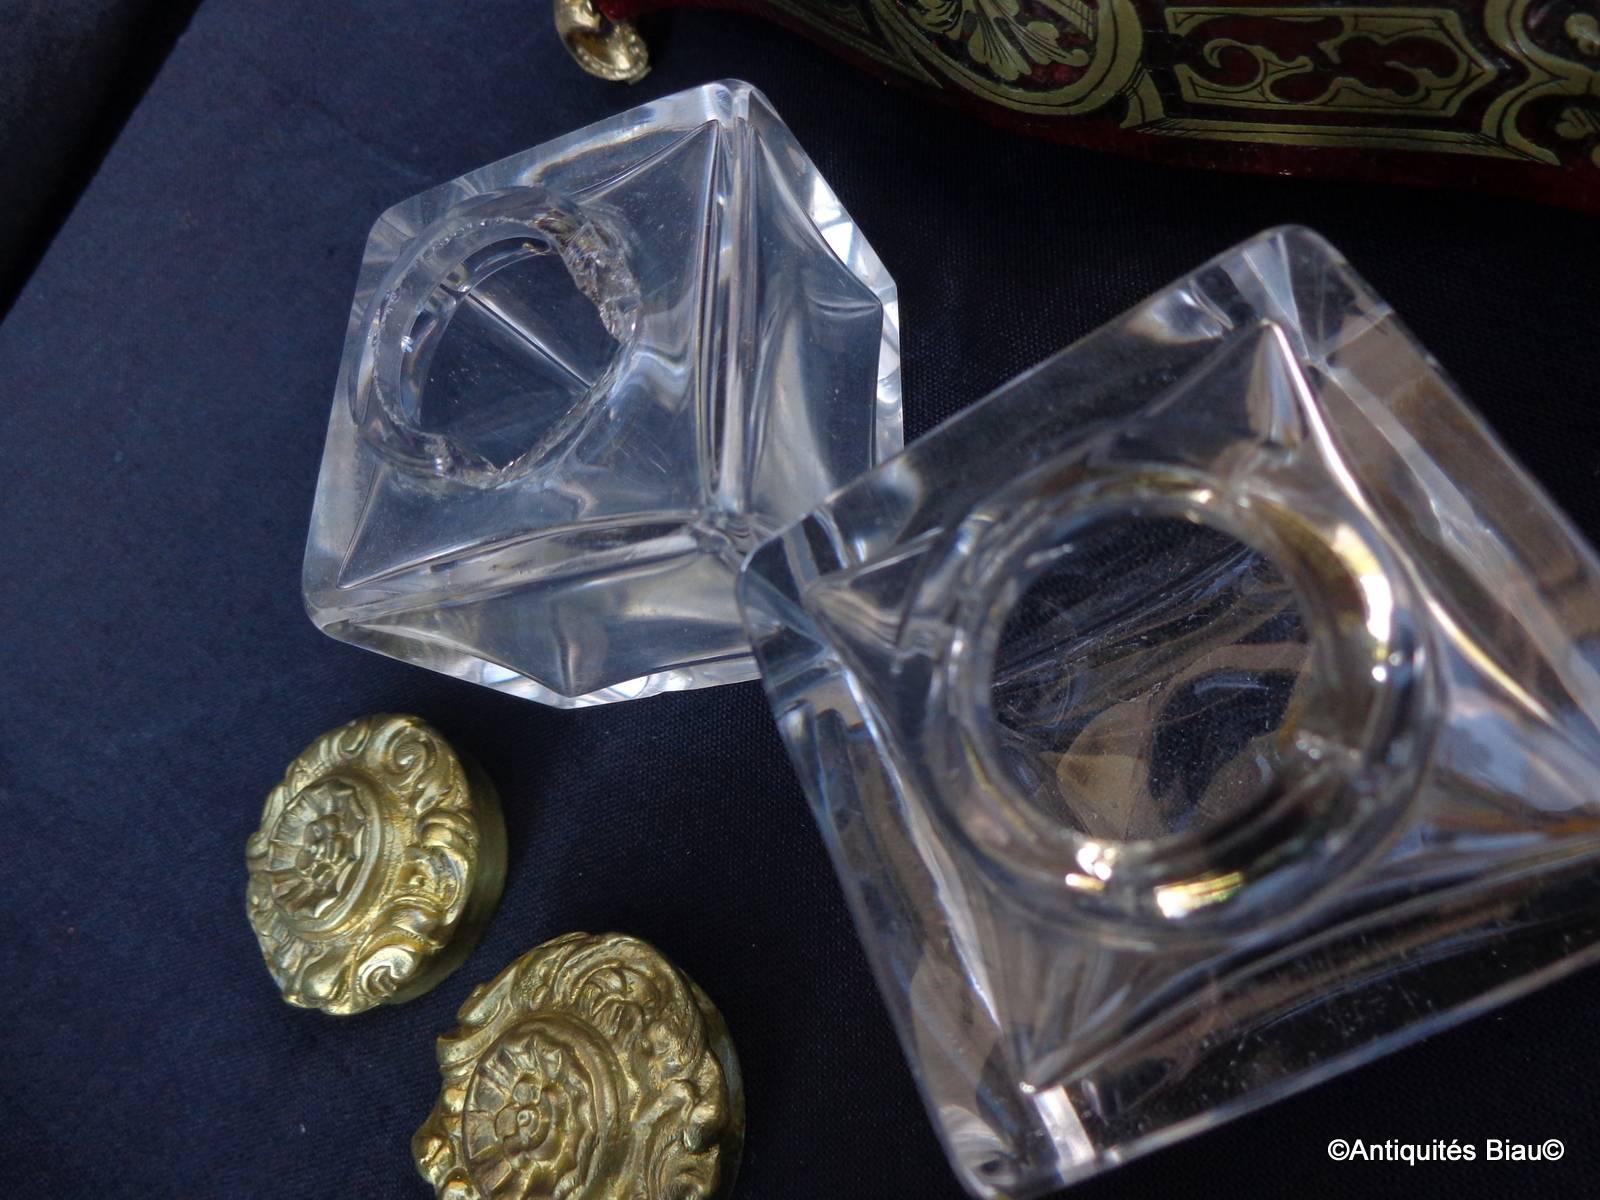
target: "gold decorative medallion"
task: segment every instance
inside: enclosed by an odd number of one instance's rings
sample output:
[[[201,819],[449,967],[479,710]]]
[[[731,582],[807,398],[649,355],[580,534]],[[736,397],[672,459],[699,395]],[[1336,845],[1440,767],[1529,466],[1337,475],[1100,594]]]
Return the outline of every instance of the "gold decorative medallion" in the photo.
[[[742,1090],[733,1048],[720,1015],[701,991],[648,944],[627,936],[573,933],[538,946],[471,994],[458,1013],[460,1026],[437,1043],[444,1088],[434,1109],[411,1143],[419,1170],[447,1200],[711,1200],[731,1191],[744,1129]]]
[[[374,714],[320,735],[291,765],[266,800],[260,827],[247,843],[247,912],[269,969],[288,1003],[344,1015],[412,998],[436,984],[466,956],[498,899],[505,875],[505,836],[497,799],[487,780],[467,768],[438,733],[415,716]]]

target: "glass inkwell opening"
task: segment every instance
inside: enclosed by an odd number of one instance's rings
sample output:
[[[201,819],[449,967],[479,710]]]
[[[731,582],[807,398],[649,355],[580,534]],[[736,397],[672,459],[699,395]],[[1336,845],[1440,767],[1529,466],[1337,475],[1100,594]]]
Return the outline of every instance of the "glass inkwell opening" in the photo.
[[[943,686],[954,725],[950,814],[990,867],[1041,904],[1095,924],[1105,936],[1224,932],[1279,918],[1372,851],[1403,811],[1421,758],[1418,698],[1428,683],[1404,574],[1379,535],[1360,521],[1313,522],[1272,495],[1226,492],[1217,482],[1176,470],[1076,479],[1057,497],[1047,470],[1021,482],[1030,502],[1002,497],[968,522],[971,529],[993,523],[974,559]]]
[[[496,486],[521,476],[551,454],[605,398],[637,335],[640,296],[615,233],[598,216],[534,188],[517,188],[464,203],[420,236],[391,270],[374,298],[352,398],[353,416],[369,443],[388,459],[431,475],[478,487]]]

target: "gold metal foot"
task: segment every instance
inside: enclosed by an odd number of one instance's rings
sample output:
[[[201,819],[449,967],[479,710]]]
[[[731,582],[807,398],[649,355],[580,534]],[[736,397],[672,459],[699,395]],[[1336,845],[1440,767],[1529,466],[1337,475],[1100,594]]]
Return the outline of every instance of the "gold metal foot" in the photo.
[[[644,42],[631,21],[610,21],[597,10],[592,0],[554,0],[554,16],[556,28],[571,56],[587,73],[608,81],[636,83],[649,72],[649,56]]]

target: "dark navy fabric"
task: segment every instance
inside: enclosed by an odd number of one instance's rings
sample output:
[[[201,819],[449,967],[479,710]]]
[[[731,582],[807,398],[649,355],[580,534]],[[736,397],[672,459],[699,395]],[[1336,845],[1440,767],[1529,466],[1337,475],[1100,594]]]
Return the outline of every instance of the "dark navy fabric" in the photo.
[[[0,170],[5,183],[0,199],[0,316],[6,308],[95,168],[195,6],[195,0],[0,0]]]
[[[351,292],[374,215],[410,193],[652,97],[728,75],[763,87],[894,272],[902,294],[908,434],[915,435],[1216,252],[1272,223],[1301,221],[1327,234],[1397,308],[1588,535],[1600,535],[1600,242],[1593,219],[1485,198],[1181,172],[1018,140],[871,79],[774,27],[732,15],[681,13],[657,42],[656,71],[635,89],[589,80],[564,58],[541,4],[207,0],[0,329],[0,1008],[0,1194],[35,1197],[425,1197],[407,1143],[437,1094],[431,1046],[471,987],[541,940],[575,929],[631,931],[657,944],[699,981],[727,1015],[748,1076],[749,1136],[740,1200],[955,1200],[960,1194],[934,1140],[758,686],[750,684],[561,714],[326,640],[303,616],[300,557]],[[291,1009],[277,1000],[243,915],[243,845],[282,766],[322,729],[382,709],[421,713],[482,762],[505,796],[511,876],[486,938],[459,972],[423,999],[346,1021]],[[1072,1191],[1081,1200],[1199,1195],[1585,1196],[1597,1193],[1600,973],[1592,972]],[[1493,1138],[1567,1142],[1560,1164],[1415,1166],[1329,1163],[1330,1139]]]

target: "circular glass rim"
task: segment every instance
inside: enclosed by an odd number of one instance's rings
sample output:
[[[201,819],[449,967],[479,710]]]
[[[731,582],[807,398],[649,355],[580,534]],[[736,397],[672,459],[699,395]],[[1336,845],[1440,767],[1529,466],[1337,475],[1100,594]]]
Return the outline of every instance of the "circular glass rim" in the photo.
[[[947,744],[950,753],[931,768],[937,801],[989,870],[1076,914],[1145,929],[1217,929],[1282,914],[1332,881],[1380,842],[1404,810],[1429,740],[1421,721],[1431,677],[1410,582],[1383,537],[1355,510],[1312,515],[1262,491],[1232,491],[1194,471],[1164,467],[1102,474],[1078,470],[1057,489],[1025,476],[969,517],[964,569],[941,576],[951,581],[949,653],[929,695],[930,746]],[[1230,818],[1201,829],[1153,839],[1118,841],[1092,837],[1044,814],[1023,792],[1003,760],[992,703],[994,662],[1007,617],[1045,568],[1027,565],[1040,551],[1093,524],[1173,517],[1206,525],[1264,556],[1291,586],[1308,634],[1309,670],[1329,673],[1311,709],[1337,737],[1332,745],[1295,745],[1299,766]]]
[[[613,389],[622,367],[633,355],[640,336],[640,294],[620,240],[607,221],[587,207],[527,185],[483,194],[459,205],[415,237],[378,286],[364,321],[365,334],[350,393],[351,416],[365,442],[388,460],[414,471],[480,488],[492,488],[524,476],[549,457]],[[616,342],[607,367],[569,410],[515,457],[500,465],[444,434],[421,429],[408,415],[401,400],[403,367],[415,352],[413,332],[439,289],[470,290],[503,269],[537,254],[555,254],[563,261],[573,287],[600,306],[595,293],[604,290],[614,313],[602,322]]]

